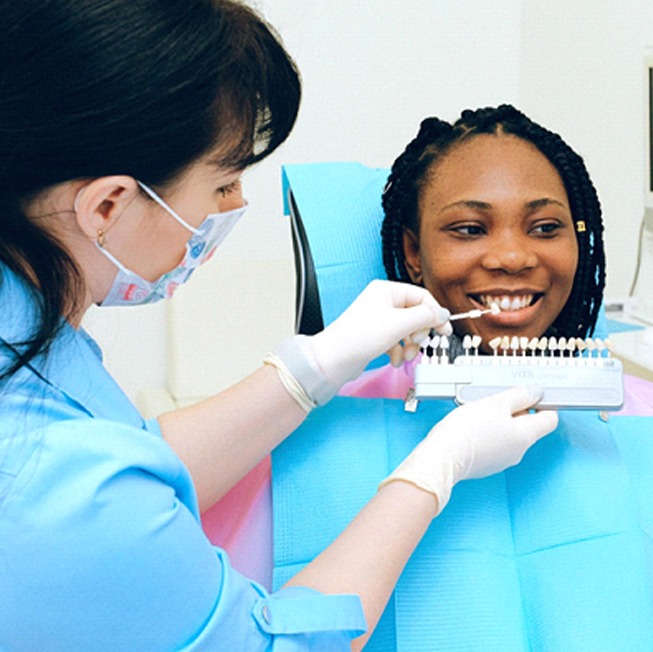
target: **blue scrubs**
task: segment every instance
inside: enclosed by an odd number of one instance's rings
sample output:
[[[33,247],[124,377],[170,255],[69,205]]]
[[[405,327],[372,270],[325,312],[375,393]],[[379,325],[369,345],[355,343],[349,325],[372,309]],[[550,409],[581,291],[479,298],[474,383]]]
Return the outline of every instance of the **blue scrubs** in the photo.
[[[223,550],[212,546],[201,530],[196,495],[187,469],[162,438],[156,421],[145,421],[103,368],[98,348],[87,335],[66,325],[46,358],[39,357],[0,386],[0,651],[132,651],[211,650],[242,651],[349,650],[351,639],[365,632],[365,621],[358,596],[326,596],[302,587],[272,593],[233,570]],[[0,265],[0,339],[14,343],[29,334],[33,302],[24,283]],[[6,367],[7,355],[0,351],[0,367]]]

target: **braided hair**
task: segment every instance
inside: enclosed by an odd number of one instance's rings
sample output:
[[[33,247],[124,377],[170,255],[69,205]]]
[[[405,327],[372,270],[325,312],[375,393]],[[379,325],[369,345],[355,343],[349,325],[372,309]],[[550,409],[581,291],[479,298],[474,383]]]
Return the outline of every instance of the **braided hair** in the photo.
[[[587,337],[593,333],[599,313],[605,282],[605,257],[602,235],[603,229],[600,202],[583,160],[556,134],[535,123],[511,105],[502,105],[496,108],[465,110],[457,121],[451,124],[433,117],[423,120],[417,135],[395,161],[383,193],[384,218],[381,230],[384,266],[389,279],[412,282],[406,267],[403,245],[403,234],[407,228],[419,234],[419,200],[422,189],[428,184],[428,172],[455,146],[480,134],[509,134],[531,143],[548,159],[560,175],[568,197],[578,245],[578,263],[571,293],[567,302],[547,333],[567,337]]]

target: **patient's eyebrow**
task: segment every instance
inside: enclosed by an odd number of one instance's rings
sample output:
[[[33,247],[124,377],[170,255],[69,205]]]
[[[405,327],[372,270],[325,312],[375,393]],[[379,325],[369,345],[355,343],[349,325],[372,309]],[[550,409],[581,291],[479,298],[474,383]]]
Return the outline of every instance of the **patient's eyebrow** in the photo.
[[[547,197],[537,199],[526,203],[526,208],[533,211],[538,209],[544,207],[551,205],[556,205],[566,209],[568,209],[568,206],[559,200]]]
[[[443,212],[451,209],[462,207],[485,212],[493,210],[493,204],[478,200],[460,200],[446,205],[441,208],[439,212]],[[525,203],[524,205],[527,211],[531,212],[543,207],[551,205],[559,206],[568,210],[569,208],[566,204],[556,199],[549,197],[543,197]]]
[[[483,211],[488,211],[492,209],[492,204],[490,203],[477,200],[461,200],[459,201],[453,202],[441,208],[439,212],[443,212],[450,209],[460,207]]]

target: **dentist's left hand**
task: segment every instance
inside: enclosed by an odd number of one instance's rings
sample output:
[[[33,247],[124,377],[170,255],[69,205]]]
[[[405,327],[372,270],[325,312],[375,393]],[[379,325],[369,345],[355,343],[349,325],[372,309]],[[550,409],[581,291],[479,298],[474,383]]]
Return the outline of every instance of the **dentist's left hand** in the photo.
[[[451,335],[452,329],[449,320],[450,313],[438,303],[428,291],[421,287],[406,283],[376,280],[371,282],[346,310],[333,322],[322,331],[310,338],[310,344],[317,364],[330,382],[339,387],[358,376],[371,360],[385,352],[389,354],[393,365],[399,366],[403,361],[413,359],[419,351],[419,343],[432,327],[442,334]]]

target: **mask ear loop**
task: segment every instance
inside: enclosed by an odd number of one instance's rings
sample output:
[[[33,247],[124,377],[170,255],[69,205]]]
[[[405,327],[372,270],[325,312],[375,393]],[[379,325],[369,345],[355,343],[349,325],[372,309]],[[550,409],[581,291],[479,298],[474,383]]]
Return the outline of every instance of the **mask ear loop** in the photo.
[[[142,189],[157,203],[163,208],[179,223],[190,232],[197,235],[201,233],[201,231],[191,226],[184,220],[156,193],[145,184],[137,180],[137,182]]]

